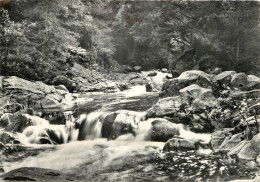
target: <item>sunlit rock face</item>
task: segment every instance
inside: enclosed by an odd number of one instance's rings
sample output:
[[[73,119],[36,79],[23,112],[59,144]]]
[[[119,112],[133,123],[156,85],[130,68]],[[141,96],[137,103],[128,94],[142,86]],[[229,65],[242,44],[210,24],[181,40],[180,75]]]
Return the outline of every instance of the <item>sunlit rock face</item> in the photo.
[[[147,111],[148,118],[149,117],[158,117],[170,115],[177,113],[180,109],[181,102],[181,98],[177,96],[175,97],[169,97],[161,99],[151,108]]]
[[[174,96],[179,94],[179,90],[180,90],[192,84],[196,84],[204,88],[212,87],[211,86],[211,76],[207,74],[202,71],[196,70],[190,70],[192,71],[188,71],[184,72],[178,77],[171,80],[167,80],[163,85],[162,87],[162,91],[161,96],[163,97]]]

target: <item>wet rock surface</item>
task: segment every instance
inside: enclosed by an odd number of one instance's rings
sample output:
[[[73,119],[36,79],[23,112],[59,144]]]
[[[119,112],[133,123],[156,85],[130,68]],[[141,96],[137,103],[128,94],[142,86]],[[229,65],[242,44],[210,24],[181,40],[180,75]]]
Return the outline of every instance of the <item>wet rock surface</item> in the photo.
[[[6,181],[74,181],[75,179],[71,176],[60,171],[47,169],[40,168],[36,168],[30,167],[31,168],[24,167],[26,168],[22,168],[16,169],[1,176],[2,179]]]

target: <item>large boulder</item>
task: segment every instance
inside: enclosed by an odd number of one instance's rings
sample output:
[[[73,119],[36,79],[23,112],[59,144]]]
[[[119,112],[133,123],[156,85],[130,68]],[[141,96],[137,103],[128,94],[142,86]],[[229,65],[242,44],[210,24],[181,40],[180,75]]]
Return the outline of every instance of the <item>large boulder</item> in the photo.
[[[128,134],[126,133],[131,133],[135,135],[136,131],[138,127],[138,123],[146,119],[146,115],[141,113],[132,111],[124,110],[120,110],[115,112],[116,116],[114,121],[112,131],[110,137],[111,139],[115,139],[121,135]],[[110,116],[113,118],[114,118],[114,116]]]
[[[178,78],[180,80],[184,80],[190,83],[191,84],[195,83],[199,85],[204,88],[210,87],[211,85],[211,76],[208,74],[202,71],[198,70],[189,70],[191,71],[186,71],[181,74]]]
[[[177,138],[173,138],[169,140],[165,143],[163,150],[167,152],[168,151],[177,151],[182,150],[180,151],[194,150],[198,150],[201,144],[200,143],[204,141],[197,139],[189,139]]]
[[[180,90],[179,91],[180,94],[182,98],[182,102],[189,104],[190,104],[196,99],[204,102],[204,104],[209,106],[209,107],[213,106],[214,102],[216,99],[213,95],[212,90],[201,87],[200,86],[196,84],[193,84]]]
[[[13,110],[17,110],[17,106],[16,108],[17,103],[24,106],[26,108],[30,108],[37,109],[42,108],[57,107],[61,107],[62,103],[67,103],[64,99],[69,93],[58,93],[54,86],[50,86],[43,83],[39,81],[35,82],[24,80],[24,79],[13,76],[11,77],[5,77],[3,80],[3,87],[2,91],[3,97],[0,98],[0,103],[1,103],[6,100],[11,104],[8,105],[12,106],[11,105],[15,106]],[[7,106],[10,108],[12,107]]]
[[[171,115],[175,114],[181,108],[179,108],[181,104],[181,98],[177,96],[175,97],[169,97],[160,99],[154,106],[147,111],[148,118],[149,117],[159,117]]]
[[[251,141],[245,141],[241,142],[230,150],[227,154],[227,155],[231,157],[231,158],[235,156],[236,159],[240,161],[254,161],[259,153],[255,151],[253,147],[252,148],[252,143],[249,142]]]
[[[173,78],[175,79],[167,80],[165,81],[162,86],[162,90],[160,94],[160,97],[169,97],[178,96],[179,94],[179,90],[183,88],[188,86],[189,84],[189,83],[185,81],[187,80],[178,80],[178,78]]]
[[[232,89],[246,90],[247,88],[247,79],[248,79],[246,74],[244,73],[235,73],[237,74],[233,74],[230,82],[230,85]]]
[[[118,115],[114,112],[107,114],[102,121],[102,123],[101,134],[103,138],[112,138],[113,126],[113,124],[117,116]]]
[[[18,132],[22,133],[26,127],[27,128],[29,126],[33,125],[33,124],[30,119],[28,119],[25,115],[18,113],[13,114],[10,118],[10,124],[5,127],[5,130],[11,132]]]
[[[156,118],[150,123],[152,124],[151,135],[151,140],[154,141],[158,141],[165,142],[171,138],[175,136],[176,136],[180,135],[179,128],[175,125],[167,120],[166,119],[162,119]]]

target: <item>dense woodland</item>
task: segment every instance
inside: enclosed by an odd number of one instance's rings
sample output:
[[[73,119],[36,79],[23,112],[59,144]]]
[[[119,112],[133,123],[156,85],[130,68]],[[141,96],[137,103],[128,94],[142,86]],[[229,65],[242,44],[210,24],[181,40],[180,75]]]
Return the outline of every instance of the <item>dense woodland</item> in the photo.
[[[215,1],[209,2],[172,1],[166,2],[126,2],[113,1],[109,3],[101,1],[86,1],[54,0],[50,1],[44,0],[13,0],[3,8],[0,15],[1,19],[0,32],[1,40],[0,55],[1,61],[0,66],[2,75],[15,75],[26,79],[41,80],[45,81],[66,72],[75,61],[88,69],[92,64],[97,64],[109,71],[120,71],[120,65],[141,66],[145,69],[167,68],[178,73],[191,69],[198,69],[206,71],[219,67],[225,70],[235,70],[239,72],[258,74],[260,66],[259,55],[260,42],[259,37],[260,30],[259,17],[259,3],[254,1],[246,2]]]

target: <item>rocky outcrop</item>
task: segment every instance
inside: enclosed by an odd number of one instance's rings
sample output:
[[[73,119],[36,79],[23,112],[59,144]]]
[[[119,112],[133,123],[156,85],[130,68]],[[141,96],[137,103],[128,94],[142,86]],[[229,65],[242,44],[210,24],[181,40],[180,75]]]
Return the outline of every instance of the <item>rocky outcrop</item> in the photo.
[[[12,113],[22,109],[26,109],[31,108],[35,110],[50,108],[56,108],[71,107],[78,102],[74,95],[68,92],[65,88],[60,86],[55,88],[54,86],[44,84],[43,82],[37,81],[29,81],[13,76],[9,77],[4,77],[3,80],[2,90],[0,92],[4,96],[0,98],[0,103],[5,106],[5,112],[10,112]],[[84,101],[89,103],[89,100]]]

